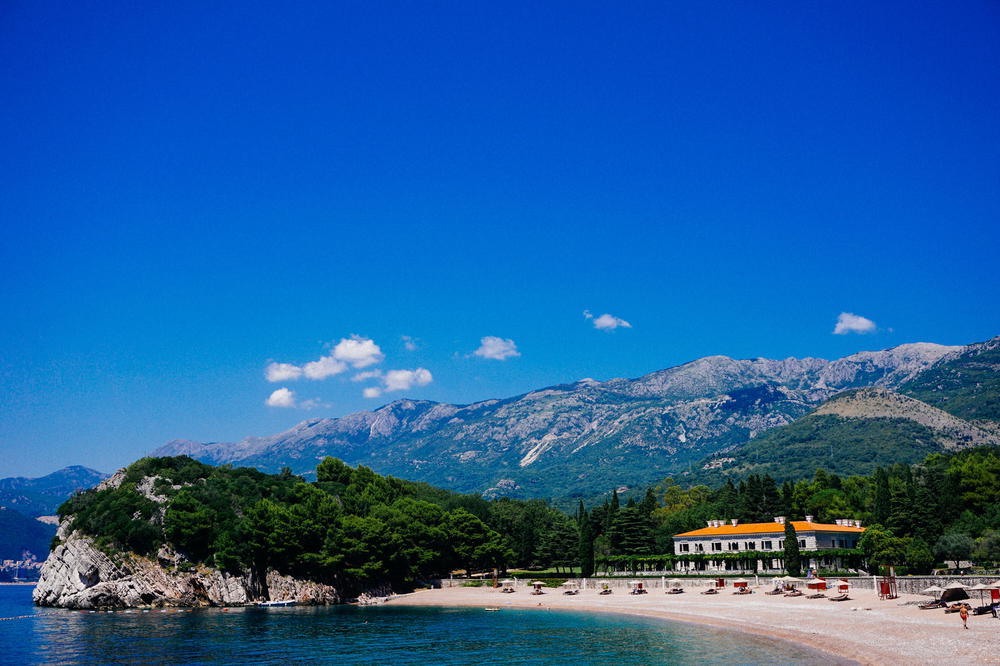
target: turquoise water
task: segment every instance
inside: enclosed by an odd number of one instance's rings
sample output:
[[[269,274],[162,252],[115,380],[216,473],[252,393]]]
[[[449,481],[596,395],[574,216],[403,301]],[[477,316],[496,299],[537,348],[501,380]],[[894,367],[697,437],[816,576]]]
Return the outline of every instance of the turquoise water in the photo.
[[[35,608],[31,604],[31,586],[0,586],[0,618],[30,617],[0,620],[0,662],[5,664],[64,663],[102,664],[109,663],[250,663],[425,664],[589,664],[819,664],[846,663],[796,645],[696,626],[635,617],[556,611],[413,608],[405,607],[316,607],[214,609],[174,612],[95,613]]]

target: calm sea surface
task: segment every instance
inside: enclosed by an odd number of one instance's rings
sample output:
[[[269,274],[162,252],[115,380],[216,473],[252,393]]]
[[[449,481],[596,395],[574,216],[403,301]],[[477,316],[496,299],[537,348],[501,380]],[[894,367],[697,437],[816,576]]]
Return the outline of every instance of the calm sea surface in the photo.
[[[498,613],[475,609],[445,609],[394,607],[304,607],[195,610],[191,612],[85,612],[34,608],[29,586],[0,586],[0,651],[0,664],[60,663],[263,663],[412,664],[607,664],[817,664],[846,663],[792,644],[689,625],[641,618],[587,613],[505,609]]]

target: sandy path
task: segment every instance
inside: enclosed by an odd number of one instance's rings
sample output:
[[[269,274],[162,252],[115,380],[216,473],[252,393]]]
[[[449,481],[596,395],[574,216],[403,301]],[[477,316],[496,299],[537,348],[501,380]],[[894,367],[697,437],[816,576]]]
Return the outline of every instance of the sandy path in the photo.
[[[967,663],[1000,664],[1000,621],[989,615],[969,617],[969,630],[964,630],[958,614],[946,614],[941,610],[924,610],[899,604],[915,600],[926,601],[927,597],[903,594],[898,600],[880,601],[872,590],[851,591],[852,600],[844,602],[764,595],[762,588],[752,595],[735,596],[728,592],[717,595],[702,595],[695,591],[673,596],[654,591],[646,595],[633,596],[618,590],[613,595],[599,596],[596,590],[586,590],[575,596],[567,596],[554,589],[538,597],[520,589],[515,594],[502,594],[490,588],[456,588],[426,590],[394,597],[387,602],[394,605],[540,608],[585,610],[640,615],[702,624],[789,640],[831,652],[865,664],[938,664],[960,660]]]

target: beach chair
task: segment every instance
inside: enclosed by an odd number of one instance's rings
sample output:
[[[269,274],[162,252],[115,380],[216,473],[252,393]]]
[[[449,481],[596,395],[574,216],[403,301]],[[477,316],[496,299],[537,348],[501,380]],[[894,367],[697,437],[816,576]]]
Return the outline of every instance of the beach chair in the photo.
[[[844,601],[851,600],[847,593],[843,593],[830,598],[829,601]]]

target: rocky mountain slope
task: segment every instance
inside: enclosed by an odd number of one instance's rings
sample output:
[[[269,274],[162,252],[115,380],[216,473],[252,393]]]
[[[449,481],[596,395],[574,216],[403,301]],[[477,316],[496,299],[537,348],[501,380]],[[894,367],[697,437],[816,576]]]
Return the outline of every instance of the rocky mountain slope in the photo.
[[[948,354],[926,371],[915,375],[901,385],[900,391],[963,419],[1000,422],[1000,336],[984,342],[973,344]]]
[[[527,497],[588,496],[619,486],[642,486],[687,469],[709,455],[747,441],[775,427],[787,425],[810,412],[816,406],[845,389],[873,386],[893,388],[914,380],[943,360],[961,353],[965,349],[917,342],[882,351],[858,353],[832,362],[821,359],[733,359],[722,356],[707,357],[635,379],[589,380],[547,388],[507,399],[460,406],[402,399],[375,410],[333,419],[313,419],[277,435],[231,443],[170,442],[152,455],[188,455],[210,463],[235,463],[274,472],[286,466],[299,473],[313,469],[320,458],[329,455],[385,473],[466,492]]]

